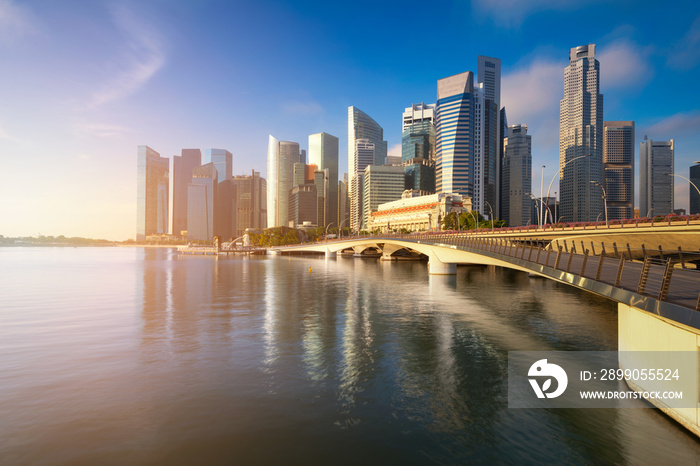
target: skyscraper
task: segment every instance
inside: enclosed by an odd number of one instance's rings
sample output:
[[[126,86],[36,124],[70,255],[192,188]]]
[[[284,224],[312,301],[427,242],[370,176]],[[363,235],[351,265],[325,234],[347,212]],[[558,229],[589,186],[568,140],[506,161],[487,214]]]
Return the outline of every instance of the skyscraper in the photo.
[[[180,232],[187,229],[187,222],[188,186],[192,180],[192,170],[202,164],[202,157],[200,149],[182,149],[181,156],[173,156],[173,210],[172,231],[173,235],[180,235]]]
[[[213,163],[217,171],[218,177],[218,182],[220,183],[226,180],[232,180],[233,166],[232,155],[229,151],[222,149],[216,149],[210,148],[205,150],[203,164]]]
[[[218,194],[217,205],[214,221],[214,236],[221,236],[224,241],[232,239],[235,218],[234,194],[231,188],[231,184],[233,168],[232,154],[228,151],[223,149],[205,149],[203,164],[213,163],[217,171],[218,180],[217,196]]]
[[[309,143],[308,156],[309,164],[313,164],[317,166],[319,170],[328,170],[328,178],[329,182],[328,197],[325,203],[325,208],[324,217],[325,225],[333,224],[334,228],[338,226],[338,172],[339,142],[338,138],[329,134],[324,132],[320,133],[309,135]]]
[[[215,218],[218,205],[218,174],[214,163],[208,163],[196,168],[192,170],[192,180],[188,187],[188,209],[187,236],[188,240],[210,241],[215,235]]]
[[[293,177],[293,167],[295,163],[300,163],[302,155],[297,142],[285,141],[279,141],[270,135],[268,143],[267,172],[267,201],[268,227],[287,226],[289,220],[288,211],[289,193],[292,187]]]
[[[504,153],[502,170],[503,176],[502,181],[506,197],[503,204],[504,208],[502,217],[507,221],[509,226],[516,226],[527,225],[532,219],[531,213],[532,171],[531,136],[527,134],[527,125],[509,125],[507,136],[504,142]]]
[[[654,141],[645,137],[644,141],[640,143],[640,216],[668,215],[674,212],[674,177],[669,174],[674,174],[674,140],[664,141]]]
[[[608,210],[608,219],[623,219],[634,218],[634,146],[635,134],[633,121],[604,121],[603,144],[604,184]]]
[[[501,156],[500,117],[501,63],[499,58],[478,56],[478,86],[475,86],[476,92],[475,101],[476,125],[474,197],[472,201],[474,208],[483,214],[490,213],[489,204],[497,219],[500,215],[499,209],[500,161]]]
[[[235,219],[236,223],[232,234],[237,238],[243,235],[246,229],[262,229],[267,227],[267,193],[266,180],[260,176],[260,172],[252,171],[251,175],[247,176],[235,176],[232,181],[232,190],[235,194],[235,202],[236,212]]]
[[[689,178],[692,184],[689,187],[689,214],[700,214],[700,194],[696,188],[700,188],[700,162],[695,162],[695,164],[690,167],[689,172]]]
[[[350,214],[350,227],[354,230],[359,230],[362,216],[362,178],[365,167],[369,164],[382,165],[387,155],[387,143],[383,137],[383,128],[367,114],[352,105],[348,109],[348,151]],[[372,152],[372,160],[366,161],[370,148]],[[358,144],[360,140],[364,141]]]
[[[136,239],[143,242],[147,236],[155,234],[168,234],[169,212],[169,160],[147,146],[137,146],[137,226]]]
[[[437,87],[436,130],[436,192],[458,193],[464,196],[474,197],[474,96],[473,73],[469,71],[438,80]]]
[[[565,69],[564,98],[560,103],[560,169],[563,174],[560,177],[560,212],[565,221],[595,221],[599,214],[603,212],[603,202],[600,188],[596,183],[603,185],[603,165],[602,161],[603,143],[603,96],[599,90],[599,62],[595,58],[595,45],[591,44],[572,48],[569,55],[570,63]]]
[[[404,190],[405,176],[403,167],[399,166],[390,166],[368,165],[365,169],[363,180],[363,229],[368,229],[371,212],[376,211],[379,205],[388,202],[394,201],[400,199]]]

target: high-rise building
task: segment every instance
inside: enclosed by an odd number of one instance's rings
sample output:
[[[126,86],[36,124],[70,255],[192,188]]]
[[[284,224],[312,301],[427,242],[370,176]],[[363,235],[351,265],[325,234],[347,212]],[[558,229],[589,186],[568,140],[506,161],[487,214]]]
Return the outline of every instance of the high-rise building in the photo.
[[[412,107],[405,108],[403,115],[403,121],[402,132],[407,130],[410,127],[417,124],[428,122],[434,125],[436,104],[429,104],[422,103],[418,104],[412,104]]]
[[[316,188],[317,198],[317,225],[326,228],[332,223],[328,221],[327,214],[330,210],[328,206],[330,188],[329,173],[329,169],[317,170],[314,173],[314,184]]]
[[[210,148],[205,150],[203,164],[213,163],[217,171],[218,179],[217,198],[217,209],[215,213],[214,228],[214,236],[221,236],[223,240],[228,240],[232,238],[235,221],[234,193],[232,192],[231,185],[233,166],[232,154],[228,151],[224,149],[218,149]]]
[[[649,216],[668,215],[674,212],[674,168],[674,140],[664,141],[654,141],[645,137],[644,141],[640,143],[640,215]]]
[[[147,236],[155,234],[167,234],[169,219],[169,158],[161,157],[159,153],[147,146],[137,146],[137,226],[136,239],[143,242]]]
[[[320,225],[318,222],[318,198],[315,184],[302,184],[294,186],[290,191],[289,196],[289,220],[295,227],[301,225],[305,222],[309,222],[313,225]]]
[[[213,163],[217,171],[218,177],[218,183],[232,179],[233,167],[232,155],[229,151],[222,149],[216,149],[210,148],[205,150],[203,162],[204,164]]]
[[[692,165],[689,170],[689,179],[692,184],[689,187],[689,214],[700,214],[700,194],[697,189],[700,188],[700,162],[695,162],[695,165]]]
[[[367,229],[369,225],[370,215],[372,211],[376,211],[379,205],[388,202],[400,199],[403,193],[405,184],[405,179],[404,168],[400,166],[392,166],[368,165],[365,169],[363,180],[363,212],[362,229]]]
[[[293,168],[295,163],[300,163],[302,155],[297,142],[285,141],[279,141],[270,135],[268,142],[267,173],[267,201],[268,227],[288,226],[288,211],[289,193],[292,187],[293,179]]]
[[[502,162],[502,185],[505,196],[503,204],[502,218],[506,220],[509,226],[515,226],[528,225],[532,218],[531,211],[532,165],[531,136],[527,134],[527,125],[509,125],[507,135],[504,141],[504,156]]]
[[[634,218],[634,152],[635,129],[633,121],[604,121],[603,142],[604,186],[609,220]]]
[[[437,87],[437,105],[435,115],[436,137],[436,189],[438,193],[443,192],[457,193],[471,198],[474,194],[474,142],[475,119],[473,73],[469,71],[438,80]]]
[[[363,203],[362,198],[363,185],[362,178],[366,166],[371,164],[382,165],[387,155],[387,143],[383,137],[383,128],[367,114],[352,105],[348,109],[348,151],[350,214],[350,228],[357,232],[361,225]],[[372,160],[366,160],[371,152]]]
[[[328,184],[329,182],[328,194],[325,203],[324,221],[326,225],[331,224],[336,228],[338,225],[338,170],[339,142],[338,138],[329,134],[323,132],[321,133],[313,134],[309,136],[309,147],[308,154],[309,164],[313,164],[317,166],[319,170],[328,170]]]
[[[338,190],[339,194],[339,212],[338,216],[340,229],[349,227],[349,208],[348,185],[348,176],[345,172],[343,180],[339,181],[339,186]]]
[[[173,208],[172,231],[173,235],[180,235],[182,231],[187,230],[187,216],[188,186],[191,182],[192,178],[192,170],[202,164],[202,157],[200,149],[182,149],[181,156],[173,156]]]
[[[245,176],[235,176],[232,181],[233,192],[235,193],[235,201],[236,213],[235,217],[236,223],[232,234],[237,238],[245,234],[245,229],[264,229],[267,225],[267,193],[266,180],[260,177],[260,172],[252,171],[251,175]]]
[[[599,62],[595,58],[595,44],[590,44],[572,48],[569,55],[570,63],[565,69],[564,98],[560,103],[560,174],[560,214],[565,221],[595,221],[603,211],[603,201],[600,188],[596,183],[603,185],[603,96],[600,92],[599,77]]]
[[[475,128],[476,134],[474,168],[474,195],[472,202],[475,209],[483,214],[488,215],[492,210],[497,219],[500,215],[499,208],[500,162],[501,154],[500,117],[501,64],[500,59],[491,57],[478,56],[478,85],[475,85]]]
[[[188,187],[188,211],[187,234],[188,240],[210,241],[215,235],[215,220],[218,204],[218,174],[214,163],[212,162],[193,169],[192,174],[192,180]]]

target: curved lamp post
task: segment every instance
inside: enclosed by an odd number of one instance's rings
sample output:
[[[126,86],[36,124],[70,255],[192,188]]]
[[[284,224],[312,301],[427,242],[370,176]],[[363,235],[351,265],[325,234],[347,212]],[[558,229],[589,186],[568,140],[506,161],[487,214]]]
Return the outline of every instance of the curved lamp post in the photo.
[[[601,188],[603,194],[602,197],[604,201],[604,208],[605,216],[606,228],[608,225],[608,218],[607,203],[607,199],[606,192],[604,188],[598,181],[594,180],[590,180],[590,183],[593,183],[597,185]]]
[[[540,220],[542,217],[542,213],[544,209],[544,202],[541,198],[539,199],[535,197],[532,193],[524,193],[530,196],[533,201],[535,201],[535,206],[537,210],[538,228],[542,228],[542,224],[540,224]],[[541,207],[537,207],[537,202],[539,202]]]
[[[491,205],[486,201],[484,201],[488,206],[489,207],[491,220],[492,232],[493,234],[494,228],[494,220],[493,211]]]
[[[673,173],[665,173],[665,175],[672,176],[676,176],[681,178],[687,181],[695,188],[699,195],[700,195],[700,189],[689,179],[681,175],[680,175]],[[700,162],[693,162],[696,163],[700,163]]]
[[[593,154],[587,154],[585,155],[579,156],[572,159],[568,161],[562,166],[560,168],[555,174],[550,183],[547,193],[547,200],[549,197],[550,192],[554,181],[559,174],[563,172],[564,168],[570,163],[579,159],[587,157],[589,157]]]

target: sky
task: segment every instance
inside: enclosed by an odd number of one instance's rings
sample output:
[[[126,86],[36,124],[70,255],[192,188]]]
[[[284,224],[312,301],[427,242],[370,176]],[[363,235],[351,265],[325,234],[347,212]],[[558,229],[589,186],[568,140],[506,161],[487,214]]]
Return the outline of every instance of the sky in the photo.
[[[64,235],[123,240],[136,237],[136,146],[147,145],[167,158],[180,154],[182,148],[222,148],[234,153],[234,175],[260,171],[265,178],[268,135],[308,147],[308,135],[324,131],[340,138],[340,179],[347,170],[347,106],[357,106],[381,124],[392,155],[400,155],[402,111],[413,103],[435,103],[437,79],[470,70],[476,72],[478,55],[497,57],[502,62],[502,98],[509,124],[527,124],[532,139],[533,193],[538,195],[544,167],[544,191],[558,168],[559,102],[563,95],[563,78],[570,48],[593,43],[600,66],[605,120],[634,120],[636,125],[636,159],[643,136],[658,140],[675,139],[675,173],[688,177],[688,167],[700,156],[700,2],[683,0],[677,2],[577,0],[372,1],[334,2],[330,1],[98,0],[0,0],[0,234],[6,236]],[[688,183],[675,176],[676,208],[688,208]]]

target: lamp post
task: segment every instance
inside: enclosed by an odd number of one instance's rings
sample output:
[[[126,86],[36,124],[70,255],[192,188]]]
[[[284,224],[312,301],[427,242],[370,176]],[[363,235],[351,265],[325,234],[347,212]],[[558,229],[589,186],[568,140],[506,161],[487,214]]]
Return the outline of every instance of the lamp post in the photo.
[[[699,195],[700,195],[700,189],[689,179],[681,175],[680,175],[673,173],[665,173],[665,175],[672,176],[676,176],[681,178],[687,181],[695,188]],[[700,163],[700,161],[698,162],[693,162],[696,163]]]
[[[535,197],[532,193],[525,193],[530,196],[533,201],[535,201],[535,206],[537,211],[538,229],[543,227],[542,226],[539,222],[542,217],[541,213],[544,209],[544,204],[542,199],[539,199]],[[540,204],[539,208],[537,207],[537,203],[539,200]]]
[[[494,228],[494,220],[493,211],[491,205],[486,201],[484,202],[488,205],[490,212],[491,222],[492,232],[493,234]]]
[[[544,223],[544,209],[542,208],[539,216],[538,217],[539,228],[543,228],[542,227]],[[545,165],[542,165],[541,180],[540,198],[542,198],[543,190],[543,182]]]
[[[475,215],[473,210],[470,211],[470,213],[474,219],[474,229],[477,229],[477,217]]]
[[[344,219],[341,223],[339,227],[339,238],[342,237],[342,225],[349,219],[345,218],[347,219]]]
[[[326,226],[325,231],[325,236],[327,240],[328,233],[328,229],[330,226],[331,225],[335,223],[333,222],[331,222]]]
[[[589,157],[593,154],[587,154],[585,155],[579,156],[572,159],[568,161],[562,166],[560,168],[555,174],[550,183],[547,193],[547,198],[549,198],[549,193],[550,195],[551,188],[556,177],[561,173],[563,173],[564,168],[570,163],[579,159],[587,157]]]
[[[593,183],[597,185],[601,188],[603,194],[602,197],[604,201],[604,206],[605,216],[606,228],[608,225],[608,217],[607,204],[607,200],[606,193],[604,188],[598,181],[594,180],[590,180],[590,183]]]

